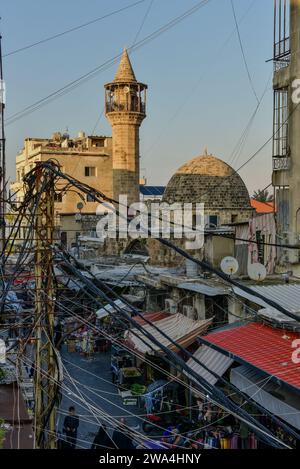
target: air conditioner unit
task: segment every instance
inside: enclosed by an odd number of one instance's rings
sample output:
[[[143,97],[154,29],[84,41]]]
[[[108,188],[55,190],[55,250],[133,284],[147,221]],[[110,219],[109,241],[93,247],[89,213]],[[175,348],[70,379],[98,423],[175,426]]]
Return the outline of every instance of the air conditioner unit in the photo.
[[[177,313],[177,303],[173,300],[169,298],[165,300],[165,308],[166,312],[172,313],[173,314]]]
[[[189,318],[194,318],[194,307],[192,306],[185,306],[187,305],[183,306],[183,315]]]

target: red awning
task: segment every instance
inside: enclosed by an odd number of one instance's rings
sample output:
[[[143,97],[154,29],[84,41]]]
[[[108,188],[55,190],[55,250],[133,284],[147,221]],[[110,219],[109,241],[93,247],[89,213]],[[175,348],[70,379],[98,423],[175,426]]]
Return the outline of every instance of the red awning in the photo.
[[[169,315],[170,317],[170,313],[164,312],[148,312],[141,315],[144,317],[137,316],[133,316],[134,321],[141,325],[146,324],[146,322],[143,318],[144,318],[148,321],[153,322],[155,322],[168,317]]]
[[[258,369],[292,387],[300,392],[300,364],[295,363],[292,359],[292,354],[296,350],[292,345],[294,340],[300,339],[300,334],[280,329],[275,329],[269,326],[258,323],[250,323],[250,324],[234,327],[230,327],[207,335],[201,338],[204,343],[212,346],[216,349],[234,358],[242,363],[246,363]]]

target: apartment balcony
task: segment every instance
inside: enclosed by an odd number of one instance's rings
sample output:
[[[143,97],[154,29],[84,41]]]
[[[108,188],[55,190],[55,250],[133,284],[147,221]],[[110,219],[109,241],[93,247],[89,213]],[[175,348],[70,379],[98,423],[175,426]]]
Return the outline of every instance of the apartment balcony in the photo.
[[[290,157],[286,156],[282,157],[273,157],[273,171],[286,171],[290,169]]]

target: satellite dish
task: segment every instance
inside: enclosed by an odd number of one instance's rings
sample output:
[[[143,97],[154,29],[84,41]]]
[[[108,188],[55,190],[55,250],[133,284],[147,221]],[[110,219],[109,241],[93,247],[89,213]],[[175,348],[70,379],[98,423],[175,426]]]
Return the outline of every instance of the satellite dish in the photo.
[[[233,275],[238,271],[239,265],[237,260],[233,257],[228,256],[228,257],[223,258],[221,262],[221,270],[228,275]]]
[[[248,274],[251,279],[257,281],[263,281],[266,277],[267,273],[266,269],[264,265],[259,263],[254,263],[248,266]]]
[[[80,203],[77,203],[77,208],[78,210],[82,210],[84,206],[82,202],[78,202]]]

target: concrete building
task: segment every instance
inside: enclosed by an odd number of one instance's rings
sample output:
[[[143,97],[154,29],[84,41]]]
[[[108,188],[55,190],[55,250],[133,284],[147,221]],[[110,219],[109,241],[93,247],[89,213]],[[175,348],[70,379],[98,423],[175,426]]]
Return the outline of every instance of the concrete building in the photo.
[[[24,194],[23,176],[35,167],[36,162],[44,162],[52,158],[58,162],[63,172],[70,175],[83,182],[112,196],[112,145],[110,137],[98,136],[87,136],[81,131],[76,138],[71,138],[67,133],[63,134],[57,132],[50,138],[29,138],[25,139],[23,150],[16,156],[16,166],[17,180],[11,186],[11,191],[15,196],[16,202],[22,202]],[[62,180],[57,184],[57,192],[55,205],[56,217],[56,223],[59,227],[63,244],[69,244],[76,239],[76,234],[81,232],[81,221],[75,219],[75,215],[81,213],[82,216],[95,214],[98,203],[88,196],[76,191],[63,192],[66,182]]]
[[[247,276],[249,265],[258,262],[262,264],[266,267],[267,274],[271,275],[275,273],[275,269],[277,257],[280,251],[275,247],[276,243],[276,210],[273,202],[261,202],[251,198],[251,205],[254,209],[251,217],[246,221],[233,224],[235,231],[235,256],[239,263],[239,274]],[[255,241],[252,243],[246,242],[242,240],[248,240]]]
[[[299,244],[300,228],[300,136],[299,132],[300,122],[299,94],[298,90],[300,75],[300,4],[299,0],[282,1],[276,0],[275,5],[274,32],[274,77],[273,81],[274,95],[274,103],[273,176],[272,180],[276,195],[277,217],[277,229],[278,243],[289,244]],[[300,265],[299,250],[281,249],[278,258],[278,271],[291,270],[300,273]]]
[[[105,85],[105,95],[106,115],[112,126],[112,137],[102,136],[86,136],[84,132],[80,132],[76,138],[71,138],[68,133],[55,133],[49,138],[25,138],[24,147],[16,158],[16,180],[11,186],[11,191],[17,203],[22,201],[24,196],[23,177],[39,162],[53,159],[58,162],[63,172],[117,200],[120,194],[127,194],[129,203],[140,201],[139,182],[139,127],[145,116],[145,95],[147,86],[137,82],[126,50],[124,50],[114,81],[109,84]],[[59,228],[62,242],[68,246],[77,241],[79,235],[95,230],[97,221],[96,212],[98,204],[91,195],[86,195],[74,190],[69,190],[64,193],[65,181],[60,181],[57,186],[57,195],[55,204],[56,216],[56,223]]]

